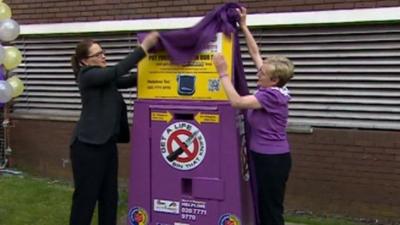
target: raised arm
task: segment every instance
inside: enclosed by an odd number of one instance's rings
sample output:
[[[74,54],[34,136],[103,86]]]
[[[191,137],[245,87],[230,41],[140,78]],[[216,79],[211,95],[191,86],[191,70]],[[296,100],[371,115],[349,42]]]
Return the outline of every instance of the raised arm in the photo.
[[[237,10],[240,15],[240,20],[239,24],[245,36],[246,43],[249,50],[249,53],[251,57],[257,68],[258,69],[262,66],[263,62],[262,57],[261,57],[259,48],[254,38],[247,25],[247,12],[246,8],[242,7],[241,9],[237,9]]]
[[[132,74],[128,74],[128,75],[120,77],[117,80],[117,88],[129,88],[137,86],[137,76]]]
[[[128,74],[131,69],[136,66],[138,62],[146,56],[147,51],[157,43],[159,35],[158,32],[150,32],[146,37],[141,44],[142,45],[138,47],[131,53],[113,67],[104,68],[98,67],[91,68],[80,76],[80,82],[82,86],[100,86],[113,81],[118,80],[122,76]],[[117,83],[121,84],[118,86],[125,86],[121,83],[125,80],[133,85],[127,83],[126,87],[135,85],[130,80],[137,78],[128,79],[122,79]]]
[[[142,47],[138,47],[131,53],[126,57],[114,66],[105,68],[97,67],[89,67],[83,70],[82,74],[79,77],[80,81],[79,82],[82,87],[91,87],[104,85],[115,80],[124,75],[128,73],[141,59],[145,57],[146,53]]]
[[[223,55],[222,55],[218,53],[214,56],[213,61],[215,67],[218,73],[225,92],[232,106],[232,107],[242,109],[256,109],[261,108],[261,104],[258,102],[257,98],[253,95],[240,96],[235,89],[227,73],[227,65]]]

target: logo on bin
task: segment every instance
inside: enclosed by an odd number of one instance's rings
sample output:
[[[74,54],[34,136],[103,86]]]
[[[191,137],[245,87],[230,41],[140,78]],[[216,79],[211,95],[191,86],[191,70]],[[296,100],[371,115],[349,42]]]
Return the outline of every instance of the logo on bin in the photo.
[[[235,215],[231,214],[224,214],[224,215],[220,217],[218,224],[219,225],[240,225],[240,221],[239,220]]]
[[[166,162],[171,166],[179,170],[190,170],[195,168],[200,165],[204,158],[206,153],[206,142],[204,137],[200,130],[194,125],[186,122],[177,122],[172,124],[165,129],[161,136],[160,147],[162,155]]]
[[[129,217],[129,221],[131,225],[148,225],[148,215],[144,209],[139,207],[135,207],[131,209],[130,208],[128,215]]]

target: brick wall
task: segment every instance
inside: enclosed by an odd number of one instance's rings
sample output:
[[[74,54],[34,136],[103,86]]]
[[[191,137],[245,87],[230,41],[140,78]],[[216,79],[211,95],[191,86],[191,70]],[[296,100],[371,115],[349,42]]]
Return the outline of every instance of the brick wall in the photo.
[[[339,129],[315,129],[312,134],[289,134],[293,155],[293,170],[289,182],[286,201],[287,209],[308,210],[318,213],[345,215],[356,217],[375,218],[396,221],[400,221],[400,132]],[[71,179],[68,142],[74,126],[73,122],[63,122],[28,120],[15,120],[11,135],[11,145],[14,151],[14,164],[20,168],[36,175],[58,178]],[[129,168],[129,144],[124,144],[119,147],[120,165],[120,175],[123,181],[127,179]]]
[[[10,133],[10,145],[13,149],[12,164],[22,170],[34,175],[55,178],[71,180],[72,174],[69,152],[69,144],[73,129],[75,126],[75,122],[40,121],[38,120],[12,120],[13,124]],[[127,179],[129,172],[129,158],[130,144],[119,144],[120,169],[119,174],[122,179]]]
[[[13,18],[21,24],[51,23],[85,21],[114,20],[177,17],[198,16],[202,16],[216,6],[228,2],[239,2],[236,0],[229,1],[223,0],[166,0],[158,1],[136,0],[41,0],[4,0],[11,8],[13,12]],[[267,0],[244,0],[240,2],[247,7],[250,14],[255,13],[288,12],[302,11],[325,10],[382,7],[400,6],[400,0]]]
[[[288,196],[288,205],[293,209],[311,210],[315,212],[348,215],[355,217],[396,219],[400,222],[400,132],[341,129],[316,129],[313,134],[290,134],[290,142],[293,148],[294,168],[290,180]]]

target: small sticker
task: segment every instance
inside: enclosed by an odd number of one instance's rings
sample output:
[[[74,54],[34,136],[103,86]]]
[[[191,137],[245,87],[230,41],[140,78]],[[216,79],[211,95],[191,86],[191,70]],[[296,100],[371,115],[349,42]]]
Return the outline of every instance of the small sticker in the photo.
[[[129,218],[129,221],[131,225],[148,225],[148,215],[146,211],[142,208],[138,207],[133,207],[135,208],[130,209],[128,214]]]
[[[158,199],[154,199],[154,202],[153,209],[155,212],[159,212],[175,214],[179,214],[180,208],[180,203],[176,201],[162,200]]]
[[[207,215],[206,202],[194,200],[182,199],[181,204],[181,219],[184,220],[196,221],[199,217],[205,216]]]
[[[187,223],[175,222],[174,225],[191,225]]]
[[[173,118],[173,115],[168,111],[164,112],[152,112],[151,115],[151,120],[154,121],[160,121],[169,123]]]
[[[218,225],[240,225],[240,221],[239,220],[235,215],[231,214],[224,214],[219,220]]]
[[[211,92],[216,92],[220,90],[220,83],[219,79],[209,79],[208,82],[208,91]]]
[[[200,124],[205,123],[220,123],[220,116],[219,114],[215,114],[203,113],[200,112],[196,114],[194,118],[196,122]]]
[[[201,164],[205,157],[206,151],[206,142],[205,138],[199,128],[194,125],[190,123],[184,122],[177,122],[168,126],[161,135],[160,146],[161,153],[166,162],[172,167],[179,170],[190,170],[195,168]]]

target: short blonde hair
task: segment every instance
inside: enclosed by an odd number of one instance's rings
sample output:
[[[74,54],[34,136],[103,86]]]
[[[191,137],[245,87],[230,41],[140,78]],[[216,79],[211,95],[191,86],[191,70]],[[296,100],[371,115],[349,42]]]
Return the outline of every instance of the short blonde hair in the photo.
[[[280,80],[277,84],[278,87],[282,87],[293,77],[294,73],[294,66],[292,62],[287,58],[283,56],[271,56],[267,58],[263,61],[264,66],[266,64],[270,66],[271,70],[270,72],[271,78],[277,78]]]

